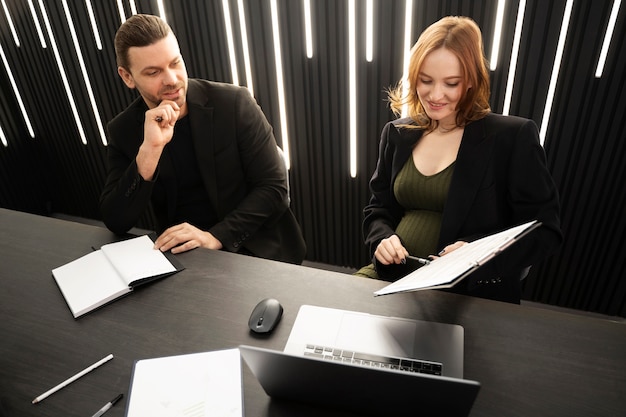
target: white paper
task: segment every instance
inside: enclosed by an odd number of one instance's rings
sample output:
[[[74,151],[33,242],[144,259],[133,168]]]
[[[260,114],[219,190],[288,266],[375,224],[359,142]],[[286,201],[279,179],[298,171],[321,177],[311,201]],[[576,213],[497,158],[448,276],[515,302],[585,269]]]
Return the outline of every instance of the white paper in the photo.
[[[135,364],[126,417],[207,417],[211,416],[230,417],[243,417],[243,408],[241,362],[238,348],[226,350],[140,360]]]

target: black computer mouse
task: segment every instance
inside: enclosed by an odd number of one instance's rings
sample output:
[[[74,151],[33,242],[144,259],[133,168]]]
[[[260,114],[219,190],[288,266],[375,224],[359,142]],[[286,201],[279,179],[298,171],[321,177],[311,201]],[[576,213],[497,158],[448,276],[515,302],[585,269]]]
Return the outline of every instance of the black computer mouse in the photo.
[[[248,323],[251,330],[256,333],[268,333],[273,330],[282,317],[283,309],[282,305],[275,299],[271,298],[267,298],[260,301],[255,307],[252,312]]]

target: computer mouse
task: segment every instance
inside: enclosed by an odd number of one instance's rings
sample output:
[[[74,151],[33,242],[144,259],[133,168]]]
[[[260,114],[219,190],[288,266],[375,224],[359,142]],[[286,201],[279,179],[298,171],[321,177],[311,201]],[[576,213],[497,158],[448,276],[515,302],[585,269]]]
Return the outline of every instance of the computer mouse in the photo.
[[[282,317],[283,309],[282,305],[275,299],[271,298],[267,298],[260,301],[254,308],[250,316],[248,324],[250,329],[256,333],[268,333],[273,330]]]

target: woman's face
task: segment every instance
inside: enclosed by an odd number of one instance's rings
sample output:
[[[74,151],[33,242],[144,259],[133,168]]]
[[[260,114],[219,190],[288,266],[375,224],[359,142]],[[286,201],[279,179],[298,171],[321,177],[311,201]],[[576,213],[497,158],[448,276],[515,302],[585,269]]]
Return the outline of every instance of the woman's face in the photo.
[[[419,99],[427,114],[430,118],[439,122],[441,128],[451,128],[456,127],[456,115],[458,111],[457,107],[464,91],[462,74],[460,62],[456,56],[446,48],[440,48],[429,53],[425,58],[418,76],[417,91]]]

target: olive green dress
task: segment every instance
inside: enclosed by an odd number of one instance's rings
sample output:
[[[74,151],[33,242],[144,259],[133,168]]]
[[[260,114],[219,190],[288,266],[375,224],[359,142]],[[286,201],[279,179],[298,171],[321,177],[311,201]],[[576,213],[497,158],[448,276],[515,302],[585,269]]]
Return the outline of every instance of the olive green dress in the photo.
[[[405,213],[396,229],[396,233],[400,238],[410,255],[426,258],[435,253],[440,231],[443,210],[446,200],[455,164],[453,163],[440,172],[430,176],[425,176],[416,168],[411,156],[396,177],[394,184],[394,194],[397,200],[405,209]],[[354,274],[358,275],[378,279],[374,265],[370,264],[362,268]]]

